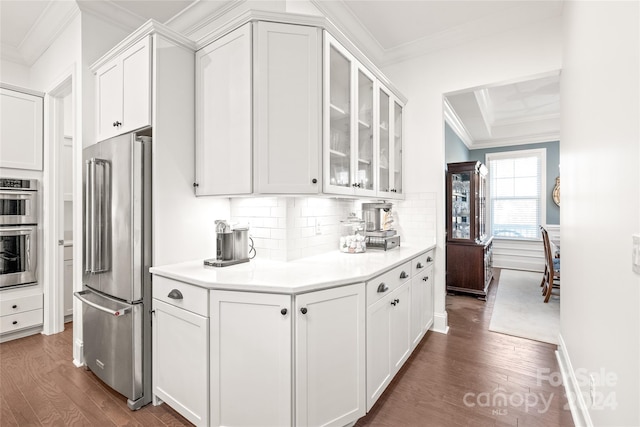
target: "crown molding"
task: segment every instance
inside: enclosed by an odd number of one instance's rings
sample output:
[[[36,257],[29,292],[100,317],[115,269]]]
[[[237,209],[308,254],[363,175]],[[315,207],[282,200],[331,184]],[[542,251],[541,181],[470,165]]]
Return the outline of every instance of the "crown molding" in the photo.
[[[499,138],[494,138],[486,140],[475,140],[470,148],[472,150],[510,146],[539,143],[543,143],[555,141],[560,141],[560,133],[555,131],[554,132],[550,132],[526,135],[527,136],[522,136]]]
[[[443,111],[445,120],[456,134],[462,141],[468,149],[472,149],[474,144],[474,140],[469,133],[463,123],[455,112],[447,99],[443,97]]]
[[[196,44],[190,39],[176,32],[170,28],[152,19],[150,19],[119,43],[106,53],[89,67],[92,72],[96,72],[101,66],[110,61],[124,50],[132,46],[143,38],[153,34],[158,34],[178,45],[183,47],[192,51],[196,51]]]
[[[16,48],[7,45],[3,43],[1,51],[2,58],[26,66],[32,66],[48,48],[52,40],[56,39],[66,28],[70,23],[80,12],[75,2],[71,1],[51,1],[47,6],[25,37],[21,44]]]
[[[109,0],[103,0],[99,1],[91,0],[75,0],[75,2],[83,13],[87,13],[97,17],[117,27],[130,32],[141,26],[146,20],[138,15],[128,10]]]

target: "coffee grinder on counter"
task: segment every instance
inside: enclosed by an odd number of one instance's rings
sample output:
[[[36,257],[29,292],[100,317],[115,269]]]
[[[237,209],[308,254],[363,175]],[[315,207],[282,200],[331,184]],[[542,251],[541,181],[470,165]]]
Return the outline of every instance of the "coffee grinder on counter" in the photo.
[[[392,208],[392,203],[386,202],[379,202],[375,203],[362,203],[363,218],[365,222],[365,232],[367,248],[388,250],[400,246],[400,236],[396,234],[394,227],[394,222]]]

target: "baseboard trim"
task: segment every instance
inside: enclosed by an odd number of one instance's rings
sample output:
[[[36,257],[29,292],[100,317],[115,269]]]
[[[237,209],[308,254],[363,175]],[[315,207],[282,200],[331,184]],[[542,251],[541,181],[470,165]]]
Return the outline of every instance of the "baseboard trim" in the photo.
[[[579,386],[578,380],[572,365],[561,333],[558,337],[559,343],[556,355],[560,369],[565,390],[573,420],[576,427],[593,427],[593,423],[590,416],[587,403]]]
[[[77,367],[81,367],[85,366],[83,355],[83,341],[81,340],[78,340],[74,341],[74,355],[73,364]]]
[[[444,334],[448,334],[449,327],[448,324],[448,315],[446,311],[440,313],[434,313],[434,319],[433,324],[431,329],[432,331]]]

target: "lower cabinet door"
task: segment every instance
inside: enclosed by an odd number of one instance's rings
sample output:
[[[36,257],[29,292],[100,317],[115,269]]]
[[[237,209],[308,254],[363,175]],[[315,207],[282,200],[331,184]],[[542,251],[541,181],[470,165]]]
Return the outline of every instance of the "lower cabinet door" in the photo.
[[[159,399],[165,402],[191,422],[198,426],[205,426],[209,424],[208,412],[209,372],[209,319],[186,310],[172,306],[154,298],[153,303],[155,313],[152,330],[153,340],[153,384],[154,404]]]
[[[355,421],[366,414],[365,383],[365,322],[366,316],[365,285],[361,283],[296,296],[295,302],[296,366],[296,426],[345,426]]]
[[[411,285],[411,340],[413,349],[420,342],[426,332],[431,326],[433,322],[433,266],[422,271],[412,278]]]
[[[210,291],[210,304],[211,332],[210,338],[211,358],[211,380],[210,385],[211,401],[211,426],[290,426],[292,422],[292,345],[291,296],[285,295],[227,291]]]
[[[411,302],[410,281],[408,281],[388,295],[367,308],[367,365],[366,369],[367,381],[367,412],[372,407],[391,381],[394,376],[410,355],[411,347],[410,312]]]

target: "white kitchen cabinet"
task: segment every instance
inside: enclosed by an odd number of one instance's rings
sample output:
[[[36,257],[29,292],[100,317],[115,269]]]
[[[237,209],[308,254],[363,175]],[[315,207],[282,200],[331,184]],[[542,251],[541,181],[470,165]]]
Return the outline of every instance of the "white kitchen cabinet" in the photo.
[[[254,43],[254,62],[255,66],[254,81],[254,144],[255,192],[266,194],[316,194],[320,192],[321,132],[321,93],[322,89],[321,72],[321,39],[319,31],[316,27],[259,21],[255,24]]]
[[[378,140],[378,184],[377,193],[379,197],[397,199],[403,198],[403,156],[402,152],[403,146],[403,103],[390,91],[380,84],[377,93],[377,104],[379,109],[377,126]]]
[[[411,293],[410,282],[408,278],[404,283],[372,304],[368,302],[367,315],[367,410],[370,410],[380,396],[384,391],[402,365],[410,355],[411,349],[410,322]],[[376,287],[387,283],[375,281],[366,283],[368,287],[372,286]]]
[[[99,141],[143,127],[151,124],[151,37],[147,36],[125,50],[112,60],[102,65],[96,72],[97,102],[97,140]]]
[[[325,32],[324,57],[324,167],[324,192],[357,196],[375,196],[375,148],[374,134],[375,126],[374,93],[375,77],[356,60],[354,56],[329,34]]]
[[[433,322],[433,272],[434,268],[432,266],[422,269],[419,273],[412,277],[411,282],[411,340],[413,349],[420,342],[426,332],[431,326]]]
[[[211,359],[210,402],[211,426],[288,426],[292,424],[292,346],[291,295],[225,291],[210,291],[211,334],[210,339]]]
[[[191,422],[199,426],[209,426],[209,343],[208,290],[155,275],[153,293],[153,308],[154,312],[152,333],[153,375],[153,400],[155,405],[165,402]]]
[[[33,289],[28,291],[26,295],[20,295],[20,292],[15,292],[20,296],[13,296],[10,290],[8,295],[1,295],[0,304],[0,343],[12,337],[20,337],[14,334],[10,337],[10,333],[36,327],[42,325],[43,321],[43,296],[40,290]]]
[[[246,24],[199,50],[196,56],[196,195],[291,194],[316,194],[320,192],[321,90],[321,54],[319,30],[315,27],[259,21]]]
[[[248,23],[208,45],[196,53],[196,195],[205,195],[250,194],[252,190],[252,91],[252,48],[251,23]]]
[[[365,386],[365,328],[366,308],[364,283],[351,285],[298,295],[295,299],[296,387],[296,426],[345,426],[366,414]]]
[[[0,167],[7,168],[38,170],[43,170],[43,96],[32,93],[27,93],[4,84],[0,89]]]

